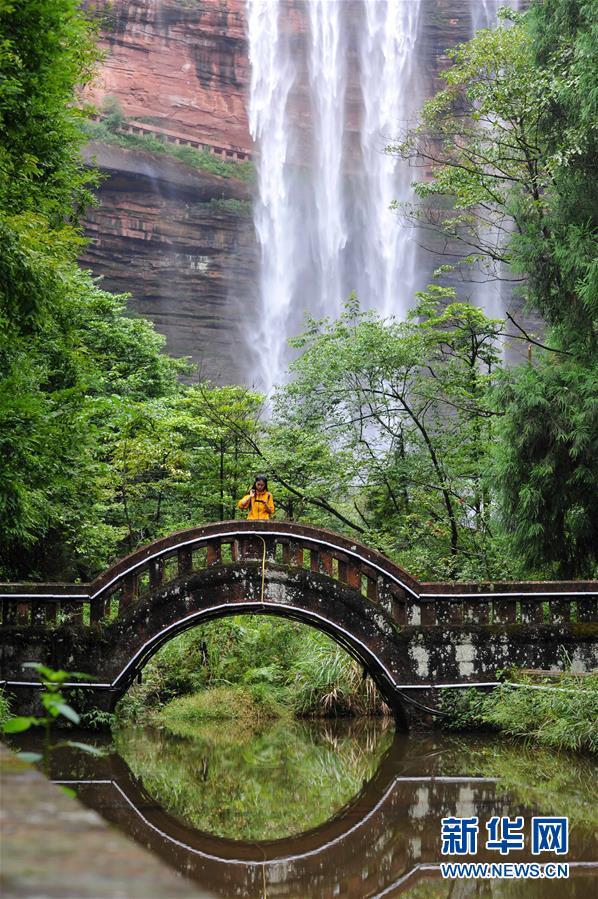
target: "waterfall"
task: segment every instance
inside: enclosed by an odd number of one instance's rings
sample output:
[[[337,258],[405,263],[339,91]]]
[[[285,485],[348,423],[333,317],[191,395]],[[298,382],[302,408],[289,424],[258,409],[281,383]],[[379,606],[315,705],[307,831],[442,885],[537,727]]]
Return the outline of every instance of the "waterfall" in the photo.
[[[249,379],[267,392],[284,380],[288,356],[286,339],[301,329],[305,313],[336,317],[353,289],[364,306],[373,306],[383,314],[405,315],[415,288],[415,249],[409,230],[389,207],[392,201],[407,199],[414,173],[383,152],[387,143],[396,138],[419,107],[414,80],[420,1],[388,0],[310,0],[303,4],[288,0],[246,0],[251,80],[249,107],[250,130],[257,149],[257,194],[254,215],[260,254],[260,315],[255,329],[262,352],[254,353]]]
[[[472,29],[472,33],[483,28],[488,28],[496,24],[498,8],[506,6],[518,10],[520,6],[520,0],[474,0],[470,4],[470,12]]]
[[[320,307],[324,314],[338,314],[344,298],[342,292],[342,254],[347,242],[347,237],[344,202],[343,156],[346,73],[346,53],[341,31],[341,5],[323,0],[310,0],[308,11],[311,33],[311,45],[309,55],[310,94],[312,99],[314,131],[313,200],[316,214],[314,228],[317,286]]]
[[[378,309],[384,315],[398,314],[404,316],[412,297],[415,254],[410,231],[390,207],[392,202],[409,198],[413,172],[394,156],[384,153],[385,146],[405,130],[413,112],[414,84],[414,50],[418,31],[420,4],[386,0],[386,2],[365,3],[365,24],[359,44],[359,58],[363,99],[361,138],[363,171],[359,201],[364,207],[362,238],[364,245],[364,300]]]
[[[250,131],[259,148],[260,158],[258,166],[258,197],[254,210],[254,219],[261,256],[260,285],[261,304],[259,320],[250,325],[249,349],[256,361],[259,385],[269,393],[284,368],[285,336],[296,278],[294,263],[296,230],[295,213],[288,181],[289,130],[287,118],[287,101],[296,73],[288,46],[279,29],[279,4],[272,0],[250,0],[248,7],[249,56],[252,72],[251,76],[249,117]]]
[[[413,201],[414,169],[383,150],[413,125],[424,98],[424,85],[431,86],[425,43],[421,38],[423,11],[438,8],[427,0],[246,0],[251,78],[249,105],[250,130],[256,147],[258,192],[254,215],[261,262],[259,279],[260,309],[250,343],[254,356],[248,380],[268,393],[284,380],[289,357],[287,338],[301,331],[305,314],[336,317],[350,292],[355,290],[363,307],[374,307],[384,316],[405,316],[415,292],[429,283],[433,262],[421,258],[412,228],[390,207],[392,202]],[[498,283],[479,269],[472,299],[493,314],[501,312],[505,302]],[[504,1],[518,7],[518,0],[463,0],[465,16],[469,15],[472,30],[494,24],[497,9]],[[435,50],[442,54],[449,41]]]

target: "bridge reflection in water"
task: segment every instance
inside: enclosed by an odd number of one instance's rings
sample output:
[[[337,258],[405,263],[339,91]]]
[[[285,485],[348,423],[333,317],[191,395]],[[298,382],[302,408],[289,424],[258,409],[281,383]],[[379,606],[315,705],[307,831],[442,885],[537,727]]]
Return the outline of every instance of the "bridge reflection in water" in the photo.
[[[564,882],[546,883],[472,882],[464,893],[465,882],[451,884],[440,881],[440,819],[444,816],[478,816],[482,826],[493,815],[523,815],[528,823],[533,813],[547,811],[523,806],[500,787],[495,777],[473,775],[472,756],[462,755],[466,742],[442,738],[395,737],[383,754],[378,767],[356,796],[325,822],[305,832],[280,839],[252,841],[231,839],[198,830],[167,810],[148,791],[121,756],[114,754],[99,760],[77,760],[77,776],[72,776],[73,762],[64,755],[53,778],[76,788],[79,798],[178,869],[221,897],[326,899],[336,896],[358,899],[405,894],[423,896],[499,895],[504,896],[595,896],[598,848],[591,828],[573,826],[570,836],[572,879],[565,890]],[[475,857],[477,861],[505,861],[482,848]],[[474,751],[480,759],[492,746],[482,742]],[[517,854],[517,861],[537,861],[525,850]],[[446,773],[459,771],[459,752],[466,774]],[[293,801],[293,788],[289,783],[288,803]],[[167,752],[163,768],[169,768]],[[420,883],[434,877],[434,883]]]

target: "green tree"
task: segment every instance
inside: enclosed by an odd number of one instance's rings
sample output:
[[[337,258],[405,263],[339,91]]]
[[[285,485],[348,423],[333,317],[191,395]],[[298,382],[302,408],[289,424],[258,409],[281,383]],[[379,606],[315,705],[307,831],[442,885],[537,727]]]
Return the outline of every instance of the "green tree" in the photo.
[[[251,481],[255,465],[255,454],[251,444],[262,399],[241,387],[214,387],[208,384],[201,384],[155,400],[146,399],[133,403],[121,403],[109,423],[111,431],[105,442],[105,457],[108,468],[106,485],[111,497],[104,516],[124,538],[120,550],[129,551],[139,544],[173,531],[210,521],[235,518],[236,503]]]
[[[544,314],[560,347],[583,359],[595,358],[598,347],[598,257],[596,251],[598,231],[598,180],[596,176],[596,160],[598,156],[598,89],[597,85],[598,23],[595,5],[591,0],[535,0],[526,21],[531,41],[531,56],[535,71],[549,89],[535,135],[550,179],[543,195],[543,220],[536,223],[524,206],[522,211],[526,227],[512,246],[518,266],[528,275],[530,301]]]
[[[16,4],[5,0],[0,5],[0,506],[0,525],[3,534],[0,566],[5,576],[19,573],[19,557],[40,531],[49,532],[61,518],[48,483],[58,492],[77,493],[69,472],[84,455],[86,438],[76,413],[80,408],[80,392],[71,342],[72,291],[77,290],[73,261],[80,243],[76,225],[76,213],[91,199],[87,189],[93,177],[84,167],[78,150],[84,138],[79,124],[81,117],[74,104],[75,87],[89,78],[95,53],[91,33],[74,0],[40,0]]]
[[[453,64],[444,76],[448,85],[423,107],[422,120],[398,149],[404,156],[433,169],[433,178],[414,187],[423,203],[413,214],[425,225],[451,242],[451,254],[461,245],[462,263],[484,267],[492,276],[503,276],[505,263],[511,276],[520,278],[519,291],[529,305],[542,314],[549,327],[543,344],[533,339],[507,314],[522,339],[538,344],[532,366],[504,372],[497,398],[502,413],[496,467],[504,524],[511,533],[513,550],[534,573],[551,572],[572,576],[592,573],[596,558],[598,467],[593,447],[598,439],[598,421],[595,402],[598,275],[595,249],[598,218],[598,189],[595,177],[597,106],[595,63],[598,39],[594,3],[569,0],[536,0],[527,16],[510,15],[512,26],[483,31],[451,53]]]
[[[349,524],[396,557],[415,575],[453,576],[474,572],[493,574],[491,496],[484,479],[495,418],[489,395],[498,358],[494,343],[501,327],[473,306],[452,302],[453,294],[449,289],[434,288],[422,295],[407,322],[383,321],[373,312],[363,312],[353,300],[337,322],[312,322],[307,332],[294,343],[304,351],[293,365],[294,378],[277,399],[274,427],[294,440],[286,452],[305,446],[332,461],[325,477],[308,457],[298,457],[292,465],[305,465],[306,492],[312,479],[316,490],[323,488]],[[293,437],[302,430],[305,436],[299,445]]]
[[[185,388],[177,376],[189,367],[163,353],[164,341],[147,321],[126,315],[126,299],[103,292],[75,260],[82,245],[78,215],[91,199],[89,189],[97,178],[81,158],[84,116],[77,107],[77,91],[91,76],[96,55],[93,30],[74,0],[0,0],[0,532],[0,579],[88,578],[124,551],[167,530],[230,515],[240,482],[245,486],[251,455],[240,437],[214,421],[215,408],[233,420],[238,429],[252,431],[258,400],[241,389]]]

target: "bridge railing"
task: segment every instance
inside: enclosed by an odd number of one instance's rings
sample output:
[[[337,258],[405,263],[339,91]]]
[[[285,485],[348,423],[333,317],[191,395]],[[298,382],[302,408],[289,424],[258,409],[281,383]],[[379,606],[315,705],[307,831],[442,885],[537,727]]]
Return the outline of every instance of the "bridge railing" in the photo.
[[[382,607],[399,627],[410,625],[443,626],[582,623],[596,621],[598,617],[598,582],[541,582],[490,584],[419,584],[385,557],[366,547],[321,529],[281,522],[229,522],[177,534],[149,545],[122,560],[90,584],[0,584],[0,598],[2,602],[2,626],[53,627],[66,621],[83,626],[113,621],[146,595],[178,580],[210,568],[262,561],[265,543],[266,564],[306,570],[329,578],[360,593],[364,599]]]
[[[262,560],[264,545],[256,534],[213,538],[199,538],[188,545],[162,549],[155,557],[142,560],[95,590],[93,584],[79,586],[51,584],[23,585],[1,585],[2,625],[57,625],[67,618],[73,623],[86,625],[100,621],[111,622],[146,594],[177,580],[210,568]],[[405,591],[393,583],[389,583],[379,572],[363,561],[358,562],[339,550],[325,548],[312,540],[264,534],[266,553],[266,565],[277,565],[319,573],[361,592],[364,597],[374,602],[383,600],[388,607],[395,603],[395,619],[404,619]]]

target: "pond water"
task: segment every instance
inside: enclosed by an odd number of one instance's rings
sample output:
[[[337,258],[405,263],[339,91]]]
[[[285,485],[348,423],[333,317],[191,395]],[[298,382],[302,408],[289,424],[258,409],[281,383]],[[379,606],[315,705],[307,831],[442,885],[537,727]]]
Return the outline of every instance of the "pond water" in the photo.
[[[395,735],[392,722],[377,718],[353,721],[276,722],[258,730],[246,729],[231,721],[201,726],[191,740],[146,728],[122,727],[114,736],[108,754],[98,760],[68,749],[54,752],[52,778],[69,784],[84,802],[217,897],[310,899],[388,897],[595,897],[598,893],[598,810],[596,802],[596,765],[588,759],[528,748],[499,739],[431,734]],[[569,880],[441,880],[441,817],[479,816],[480,842],[477,854],[466,861],[569,862]],[[531,815],[569,816],[569,855],[530,855]],[[525,817],[525,848],[506,857],[485,848],[485,824],[494,814]]]

